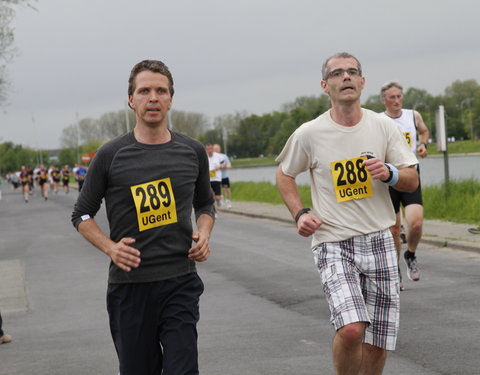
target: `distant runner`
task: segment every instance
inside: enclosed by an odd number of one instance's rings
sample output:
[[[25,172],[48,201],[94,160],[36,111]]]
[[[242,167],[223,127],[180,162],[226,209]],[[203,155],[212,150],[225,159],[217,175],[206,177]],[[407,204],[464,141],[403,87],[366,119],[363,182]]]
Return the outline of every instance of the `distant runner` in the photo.
[[[401,218],[400,203],[405,207],[405,216],[407,224],[407,231],[406,236],[407,248],[403,255],[404,260],[407,266],[407,274],[409,279],[415,281],[420,281],[420,270],[417,263],[416,251],[422,235],[423,219],[423,205],[421,187],[420,182],[417,190],[413,192],[403,192],[390,188],[390,194],[396,215],[396,223],[391,228],[399,258],[401,253]],[[418,111],[406,109],[402,109],[403,101],[403,87],[397,82],[391,82],[387,83],[382,86],[380,94],[382,102],[387,109],[381,114],[392,119],[393,119],[404,136],[413,153],[423,158],[428,155],[427,148],[429,137],[429,131]],[[419,143],[417,145],[417,135],[419,139]],[[417,171],[420,172],[419,169],[417,164]]]

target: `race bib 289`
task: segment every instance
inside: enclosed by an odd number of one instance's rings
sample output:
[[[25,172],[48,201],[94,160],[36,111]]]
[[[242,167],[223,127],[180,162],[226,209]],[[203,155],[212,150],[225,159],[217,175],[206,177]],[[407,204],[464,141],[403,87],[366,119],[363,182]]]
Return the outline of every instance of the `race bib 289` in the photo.
[[[368,158],[364,157],[354,158],[346,160],[336,161],[330,163],[332,172],[333,184],[336,196],[338,202],[344,202],[355,199],[361,199],[373,196],[372,186],[370,173],[367,170],[363,165],[363,161]]]
[[[139,231],[143,231],[157,227],[177,222],[177,216],[175,199],[171,185],[170,178],[166,178],[133,186],[131,186],[131,191],[134,201],[136,209],[138,221]]]

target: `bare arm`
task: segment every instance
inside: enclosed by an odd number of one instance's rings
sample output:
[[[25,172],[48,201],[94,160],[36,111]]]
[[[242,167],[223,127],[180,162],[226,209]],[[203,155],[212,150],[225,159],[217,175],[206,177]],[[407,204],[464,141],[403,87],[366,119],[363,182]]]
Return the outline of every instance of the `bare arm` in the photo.
[[[402,168],[398,169],[399,174],[399,178],[397,183],[392,187],[399,191],[408,192],[412,192],[416,190],[419,183],[418,174],[415,166],[408,166],[410,167]],[[364,161],[363,163],[371,174],[372,178],[378,180],[382,181],[386,181],[390,176],[390,172],[388,168],[383,161],[377,158],[372,158]]]
[[[393,188],[399,191],[406,192],[414,192],[418,188],[419,182],[418,173],[415,166],[411,166],[399,169],[399,180],[397,184]]]
[[[193,260],[200,262],[207,260],[209,256],[211,251],[210,247],[209,242],[210,235],[214,225],[214,220],[209,214],[203,214],[198,217],[197,222],[197,231],[192,233],[192,239],[197,243],[193,247],[189,249],[189,253],[188,257]]]
[[[276,183],[282,198],[290,212],[294,219],[298,211],[304,208],[299,195],[295,179],[284,174],[280,165],[277,170],[276,179]],[[322,223],[320,219],[311,213],[309,212],[301,215],[297,223],[297,231],[301,236],[307,237],[311,235],[319,228]]]
[[[135,242],[135,238],[127,237],[123,238],[117,243],[113,241],[103,233],[94,219],[91,218],[81,222],[78,226],[78,230],[84,238],[112,259],[115,264],[122,269],[128,272],[133,268],[137,268],[140,263],[140,251],[130,246]]]
[[[420,113],[416,111],[414,111],[415,120],[417,127],[417,131],[419,139],[419,144],[417,148],[417,152],[419,156],[423,158],[427,156],[428,154],[426,145],[428,144],[429,137],[430,133],[428,128],[424,122],[422,117]]]

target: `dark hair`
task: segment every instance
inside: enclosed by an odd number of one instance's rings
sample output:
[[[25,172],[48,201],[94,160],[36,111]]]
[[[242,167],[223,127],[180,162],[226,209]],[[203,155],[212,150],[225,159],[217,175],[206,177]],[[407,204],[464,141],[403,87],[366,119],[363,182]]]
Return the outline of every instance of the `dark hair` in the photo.
[[[143,60],[135,65],[132,69],[130,75],[128,82],[128,96],[132,95],[135,90],[135,81],[136,77],[140,72],[145,71],[149,71],[162,74],[168,78],[169,82],[169,88],[170,94],[173,98],[174,92],[174,87],[173,78],[167,66],[162,62],[158,60]]]
[[[322,66],[322,76],[324,81],[328,78],[327,65],[330,60],[334,58],[353,58],[357,63],[357,65],[360,76],[362,76],[362,69],[361,64],[357,58],[350,54],[346,52],[342,52],[334,54],[326,59]]]

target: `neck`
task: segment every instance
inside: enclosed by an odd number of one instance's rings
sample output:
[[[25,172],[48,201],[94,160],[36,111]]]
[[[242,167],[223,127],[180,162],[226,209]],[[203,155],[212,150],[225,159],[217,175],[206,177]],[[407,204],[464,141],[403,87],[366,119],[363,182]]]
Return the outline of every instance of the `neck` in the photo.
[[[150,127],[143,125],[143,126],[137,123],[133,130],[135,138],[138,142],[145,144],[161,144],[169,142],[172,139],[171,134],[166,125],[167,124],[157,127]]]
[[[396,110],[392,110],[386,109],[385,112],[389,117],[393,118],[397,118],[401,117],[402,113],[402,109]]]
[[[362,110],[360,105],[340,105],[332,105],[330,112],[331,117],[337,124],[345,126],[354,126],[360,122],[362,118]]]

